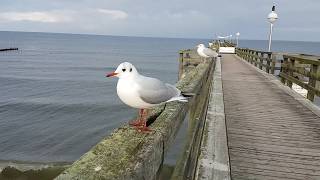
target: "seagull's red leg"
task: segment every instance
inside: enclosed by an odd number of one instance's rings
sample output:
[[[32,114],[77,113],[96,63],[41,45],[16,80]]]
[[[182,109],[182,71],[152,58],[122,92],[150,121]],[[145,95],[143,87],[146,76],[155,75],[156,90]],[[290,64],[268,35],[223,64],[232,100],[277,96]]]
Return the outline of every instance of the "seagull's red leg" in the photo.
[[[130,122],[129,121],[129,125],[136,126],[143,126],[144,124],[143,118],[144,110],[145,109],[141,109],[140,108],[139,113],[137,120]]]
[[[140,126],[136,128],[141,132],[147,133],[148,132],[153,131],[148,127],[147,126],[147,110],[145,110],[145,113],[143,114],[142,123],[144,123]]]

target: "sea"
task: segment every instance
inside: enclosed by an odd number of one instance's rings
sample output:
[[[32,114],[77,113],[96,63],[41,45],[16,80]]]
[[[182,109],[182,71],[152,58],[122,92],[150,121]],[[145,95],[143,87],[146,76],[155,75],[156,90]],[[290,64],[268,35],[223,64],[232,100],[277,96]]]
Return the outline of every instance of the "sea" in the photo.
[[[66,162],[72,162],[77,159],[110,133],[116,128],[135,118],[138,111],[127,106],[120,101],[116,93],[117,78],[106,78],[105,73],[114,71],[119,64],[126,61],[133,63],[141,74],[154,77],[173,84],[177,83],[178,69],[178,50],[193,48],[200,43],[207,43],[210,39],[161,38],[91,35],[19,32],[0,32],[0,48],[17,47],[18,51],[0,52],[0,162],[35,162],[39,163]],[[320,42],[282,41],[273,41],[272,50],[279,52],[288,52],[320,55]],[[243,40],[240,37],[239,46],[257,49],[265,50],[268,44],[266,40]],[[171,158],[178,152],[180,148],[172,149]],[[181,143],[183,137],[179,136]]]

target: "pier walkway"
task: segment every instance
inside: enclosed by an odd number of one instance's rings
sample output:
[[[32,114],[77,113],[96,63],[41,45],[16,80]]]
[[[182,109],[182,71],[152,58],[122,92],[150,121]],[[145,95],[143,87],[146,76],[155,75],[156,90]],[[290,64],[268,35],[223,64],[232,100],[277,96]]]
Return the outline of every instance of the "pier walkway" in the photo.
[[[299,97],[294,97],[290,91],[280,84],[278,80],[272,79],[270,74],[264,73],[238,57],[234,55],[223,55],[221,62],[222,64],[222,75],[224,99],[229,154],[231,169],[231,177],[236,180],[243,179],[298,179],[313,180],[320,179],[320,117],[306,106],[299,102]]]

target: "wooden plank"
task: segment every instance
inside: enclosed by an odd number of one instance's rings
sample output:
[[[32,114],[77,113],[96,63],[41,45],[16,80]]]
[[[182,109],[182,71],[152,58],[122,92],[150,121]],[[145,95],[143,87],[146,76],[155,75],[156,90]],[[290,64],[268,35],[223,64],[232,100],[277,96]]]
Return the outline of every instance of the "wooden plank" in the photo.
[[[232,179],[320,179],[320,139],[319,135],[320,123],[320,117],[302,104],[274,83],[272,78],[272,82],[256,68],[241,60],[234,59],[232,55],[224,56],[223,66],[223,81],[225,109],[227,128],[229,153]],[[283,67],[282,72],[287,71]],[[281,76],[285,81],[287,79]],[[289,78],[288,81],[293,80]]]

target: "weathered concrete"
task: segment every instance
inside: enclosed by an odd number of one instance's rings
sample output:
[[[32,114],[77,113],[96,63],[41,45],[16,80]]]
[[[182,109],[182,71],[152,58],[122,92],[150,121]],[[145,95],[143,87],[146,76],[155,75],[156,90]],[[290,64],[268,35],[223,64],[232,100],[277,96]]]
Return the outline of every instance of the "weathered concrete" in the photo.
[[[139,133],[133,128],[126,125],[117,129],[109,136],[104,139],[84,155],[69,168],[55,179],[61,180],[72,179],[83,179],[87,180],[94,179],[146,179],[150,180],[156,178],[163,161],[165,153],[172,142],[187,112],[189,107],[188,103],[174,102],[170,102],[164,106],[154,109],[149,120],[151,124],[150,126],[153,131],[148,134]],[[189,72],[185,73],[184,77],[178,82],[177,87],[184,92],[188,92],[196,94],[195,99],[205,83],[202,81],[206,80],[213,62],[208,61],[197,65],[194,69]]]
[[[244,61],[234,57],[236,56],[225,55],[222,62],[224,98],[227,127],[229,153],[232,179],[273,179],[277,180],[282,179],[306,179],[315,180],[320,178],[320,140],[319,136],[320,124],[320,117],[305,104],[299,102],[308,101],[301,96],[296,98],[296,93],[289,89],[279,85],[279,81],[274,79],[270,79],[255,68]]]
[[[223,96],[222,84],[221,73],[221,67],[220,58],[217,58],[216,65],[214,73],[212,77],[213,79],[213,84],[212,89],[210,93],[210,99],[206,117],[205,126],[202,139],[201,146],[200,154],[198,160],[198,164],[195,179],[202,180],[230,180],[230,170],[226,131],[225,118]]]

